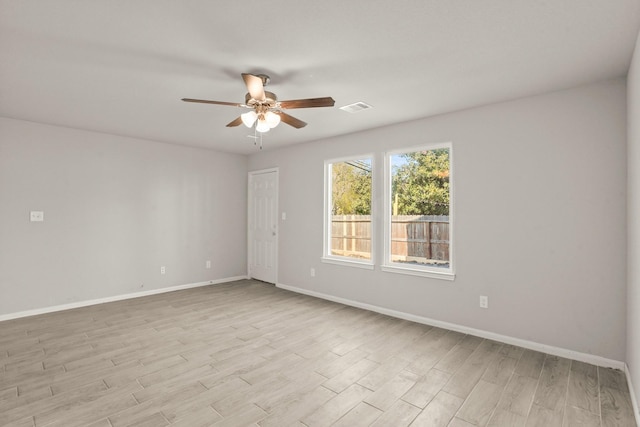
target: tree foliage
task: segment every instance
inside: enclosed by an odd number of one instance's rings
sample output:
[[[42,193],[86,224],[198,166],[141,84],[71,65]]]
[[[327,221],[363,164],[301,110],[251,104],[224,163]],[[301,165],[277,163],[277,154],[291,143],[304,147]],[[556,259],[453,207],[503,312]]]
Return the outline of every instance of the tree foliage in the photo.
[[[403,158],[399,166],[394,166],[392,173],[392,201],[397,208],[397,215],[449,215],[449,149],[443,148],[402,154],[397,157]]]
[[[448,148],[443,148],[399,154],[392,157],[392,195],[393,213],[399,215],[449,215],[449,175],[450,169],[449,152]],[[371,170],[369,161],[348,161],[332,163],[332,215],[371,215]]]
[[[358,162],[341,162],[332,164],[332,215],[370,215],[371,211],[371,169],[366,167],[366,163]]]

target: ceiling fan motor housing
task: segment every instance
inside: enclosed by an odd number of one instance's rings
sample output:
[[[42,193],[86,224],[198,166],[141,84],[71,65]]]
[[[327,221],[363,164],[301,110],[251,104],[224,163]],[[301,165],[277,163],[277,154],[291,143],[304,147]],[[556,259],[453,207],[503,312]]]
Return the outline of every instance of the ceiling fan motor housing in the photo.
[[[265,90],[265,100],[263,101],[254,100],[248,92],[245,96],[245,104],[251,107],[264,106],[268,108],[275,108],[277,105],[277,96],[273,93]]]

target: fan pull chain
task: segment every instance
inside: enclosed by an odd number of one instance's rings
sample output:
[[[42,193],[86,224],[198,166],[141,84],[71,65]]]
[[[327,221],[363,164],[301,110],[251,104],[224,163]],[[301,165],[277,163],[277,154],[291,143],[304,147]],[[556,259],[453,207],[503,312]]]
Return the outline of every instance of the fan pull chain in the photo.
[[[260,143],[259,146],[260,150],[264,149],[263,148],[263,133],[261,132],[257,132],[257,126],[254,126],[254,135],[253,137],[254,141],[254,145],[257,145],[258,143],[258,134],[259,136]]]

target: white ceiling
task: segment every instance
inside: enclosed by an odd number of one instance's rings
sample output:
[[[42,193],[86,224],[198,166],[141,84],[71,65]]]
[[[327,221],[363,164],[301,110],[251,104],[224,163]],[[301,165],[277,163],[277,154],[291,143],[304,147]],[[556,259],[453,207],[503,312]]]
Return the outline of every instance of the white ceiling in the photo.
[[[334,108],[286,110],[290,114],[310,124],[300,130],[282,124],[264,136],[265,149],[325,138],[480,105],[622,76],[627,72],[640,23],[640,0],[349,0],[301,1],[121,0],[0,0],[0,116],[244,154],[256,152],[246,127],[226,128],[226,124],[245,111],[235,107],[183,103],[181,97],[243,102],[246,91],[240,72],[265,73],[272,77],[268,89],[283,99],[332,96],[337,102]],[[361,100],[375,108],[350,115],[337,107]]]

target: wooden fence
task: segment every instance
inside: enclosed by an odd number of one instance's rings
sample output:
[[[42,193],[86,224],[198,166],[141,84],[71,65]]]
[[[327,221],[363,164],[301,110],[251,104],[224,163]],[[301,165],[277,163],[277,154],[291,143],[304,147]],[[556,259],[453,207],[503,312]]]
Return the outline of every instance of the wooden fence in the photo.
[[[425,264],[437,264],[446,265],[449,260],[449,216],[393,215],[391,223],[391,253],[392,261]],[[358,258],[369,259],[371,252],[371,217],[367,215],[333,215],[332,220],[332,254]]]
[[[367,259],[371,259],[371,217],[368,215],[333,215],[332,220],[331,244],[332,254],[357,258]]]

